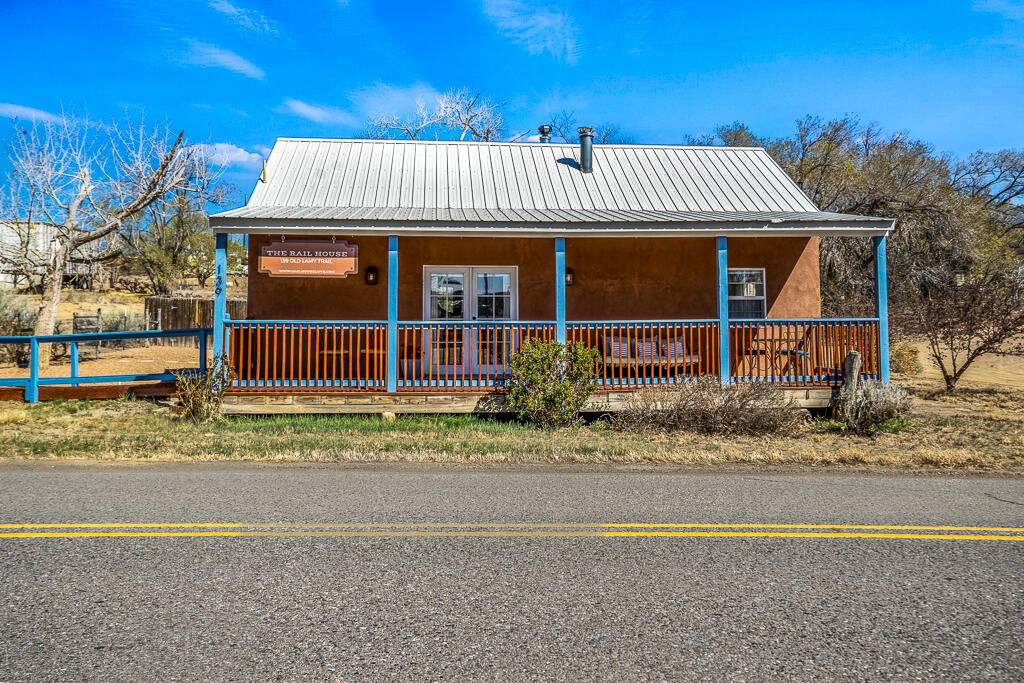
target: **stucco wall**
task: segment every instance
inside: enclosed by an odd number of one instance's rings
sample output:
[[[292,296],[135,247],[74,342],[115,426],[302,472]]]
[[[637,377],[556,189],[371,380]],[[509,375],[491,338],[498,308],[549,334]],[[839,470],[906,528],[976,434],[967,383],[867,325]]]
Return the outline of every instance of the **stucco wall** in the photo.
[[[565,290],[568,320],[615,319],[707,318],[715,316],[715,246],[713,238],[671,239],[574,239],[566,239],[566,263],[575,272],[575,285]],[[520,320],[550,320],[554,318],[554,243],[553,239],[401,238],[399,242],[399,318],[414,321],[422,318],[422,269],[424,265],[485,265],[518,266]],[[359,274],[342,279],[271,278],[257,271],[258,245],[273,237],[251,236],[248,315],[254,319],[386,319],[387,295],[387,238],[353,237],[346,240],[359,246]],[[729,267],[757,267],[766,269],[768,318],[820,316],[818,238],[734,238],[729,241]],[[365,285],[363,273],[371,264],[380,270],[380,284],[373,286]]]

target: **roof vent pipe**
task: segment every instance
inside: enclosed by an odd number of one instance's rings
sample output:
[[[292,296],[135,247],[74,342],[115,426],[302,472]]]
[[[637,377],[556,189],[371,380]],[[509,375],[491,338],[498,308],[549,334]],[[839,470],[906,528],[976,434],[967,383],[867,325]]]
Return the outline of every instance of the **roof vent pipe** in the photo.
[[[578,131],[580,138],[580,170],[584,173],[591,173],[593,169],[593,163],[592,158],[594,129],[591,127],[579,127]]]
[[[542,143],[550,143],[550,134],[552,131],[552,126],[545,124],[538,127],[539,134],[539,141]]]

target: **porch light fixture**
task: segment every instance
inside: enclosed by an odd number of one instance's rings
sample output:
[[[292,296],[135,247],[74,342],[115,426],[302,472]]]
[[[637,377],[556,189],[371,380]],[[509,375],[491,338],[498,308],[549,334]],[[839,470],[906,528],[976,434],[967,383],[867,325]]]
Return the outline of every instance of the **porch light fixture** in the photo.
[[[367,285],[377,285],[379,281],[378,271],[377,267],[373,266],[368,266],[365,272],[365,281]]]
[[[570,268],[565,268],[565,286],[572,286],[574,283],[574,271]]]

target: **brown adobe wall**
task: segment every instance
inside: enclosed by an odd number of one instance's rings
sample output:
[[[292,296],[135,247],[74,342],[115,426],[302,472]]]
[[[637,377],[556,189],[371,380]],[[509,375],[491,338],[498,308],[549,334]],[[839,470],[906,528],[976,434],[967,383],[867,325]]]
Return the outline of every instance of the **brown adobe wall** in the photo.
[[[620,238],[566,239],[566,263],[575,273],[575,285],[566,289],[568,320],[703,318],[715,317],[715,238]],[[552,320],[554,316],[554,239],[405,237],[399,239],[399,317],[404,320],[422,319],[422,269],[424,265],[519,266],[519,318],[523,320]],[[258,246],[273,236],[255,235],[250,237],[248,307],[249,319],[385,319],[387,306],[387,239],[382,237],[350,237],[345,240],[359,246],[359,274],[340,279],[271,278],[256,271]],[[820,316],[820,291],[817,238],[734,238],[729,241],[729,267],[762,267],[766,269],[768,317],[772,318]],[[365,285],[363,273],[370,264],[378,268],[381,282],[375,286]]]

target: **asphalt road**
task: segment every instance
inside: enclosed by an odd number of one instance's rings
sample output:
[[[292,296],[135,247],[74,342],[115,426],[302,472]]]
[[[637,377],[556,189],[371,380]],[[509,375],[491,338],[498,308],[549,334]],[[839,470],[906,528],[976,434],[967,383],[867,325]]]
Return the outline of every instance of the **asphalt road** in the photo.
[[[1024,479],[781,474],[543,470],[470,471],[449,469],[250,465],[95,467],[0,464],[0,575],[0,681],[69,679],[116,680],[555,679],[559,680],[1024,679],[1024,578]],[[866,529],[862,526],[973,527],[966,529]]]

